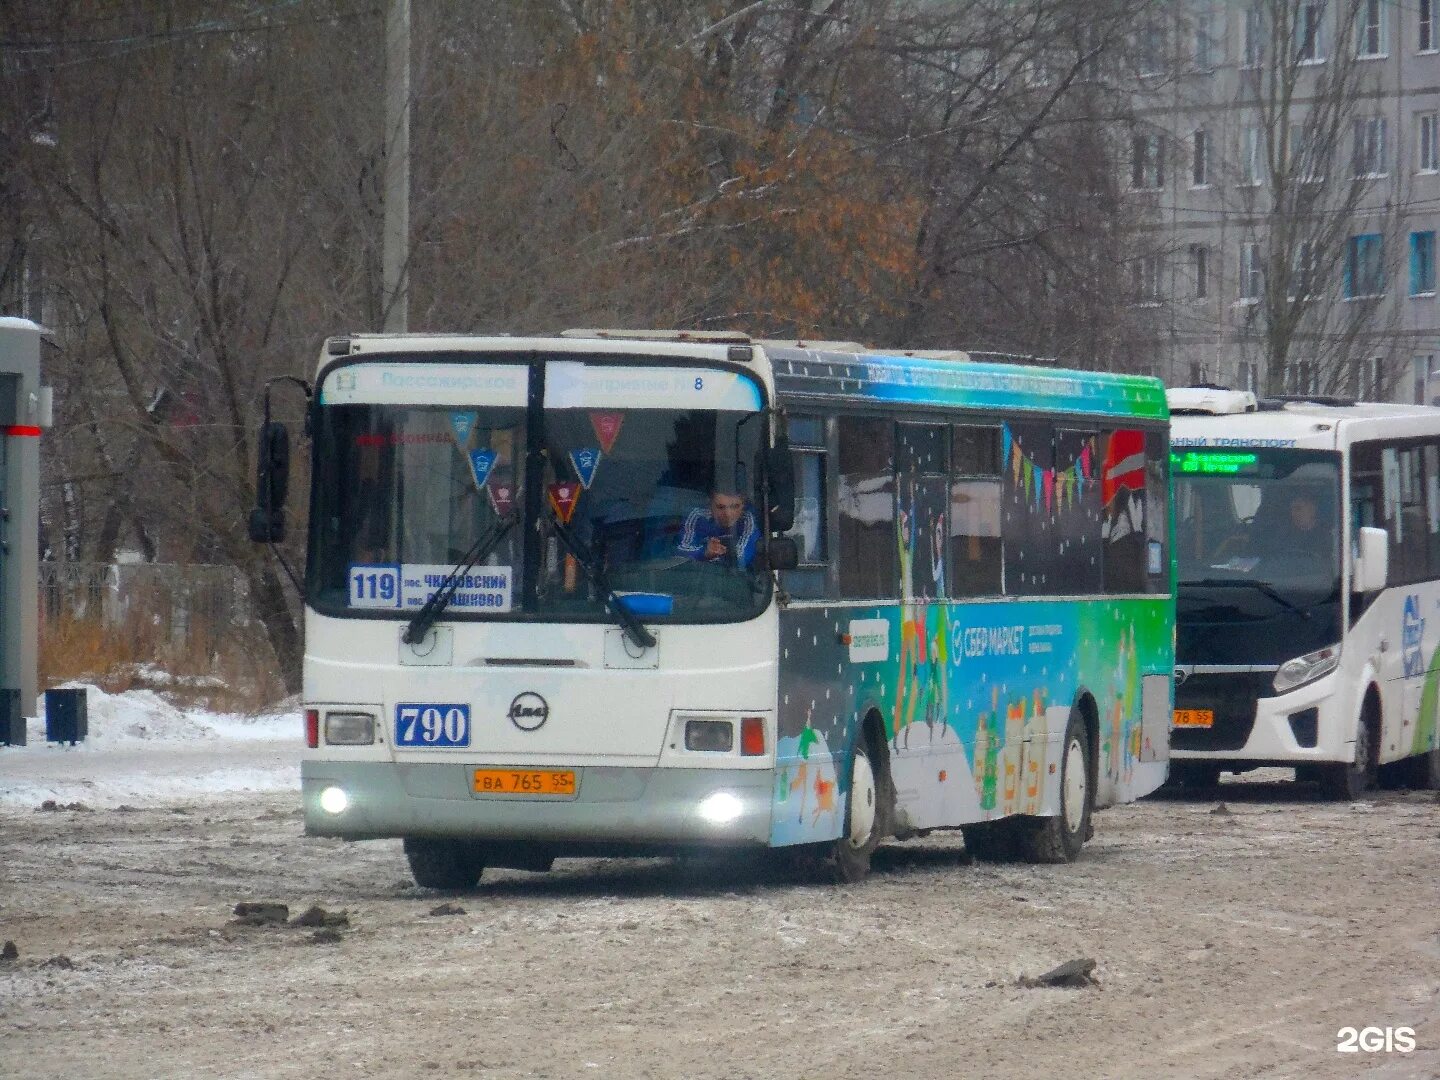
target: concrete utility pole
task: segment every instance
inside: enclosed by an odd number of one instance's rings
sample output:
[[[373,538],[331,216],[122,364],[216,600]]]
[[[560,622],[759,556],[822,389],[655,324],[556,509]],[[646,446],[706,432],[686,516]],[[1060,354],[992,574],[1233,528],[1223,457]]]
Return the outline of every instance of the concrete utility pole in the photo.
[[[385,332],[402,333],[408,330],[409,262],[409,187],[410,165],[409,135],[410,67],[410,0],[390,0],[386,23],[386,72],[385,127],[386,131],[382,273],[382,307]]]

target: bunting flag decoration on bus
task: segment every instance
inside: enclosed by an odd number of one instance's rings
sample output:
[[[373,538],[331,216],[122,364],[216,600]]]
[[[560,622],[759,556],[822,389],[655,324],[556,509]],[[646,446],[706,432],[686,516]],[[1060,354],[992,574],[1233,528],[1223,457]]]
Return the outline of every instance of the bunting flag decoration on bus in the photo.
[[[578,448],[570,451],[569,457],[576,474],[583,487],[588,490],[591,486],[602,455],[601,450],[594,448]]]
[[[624,421],[624,413],[608,411],[594,411],[589,413],[589,417],[603,453],[610,453],[617,439]]]
[[[463,451],[467,449],[471,435],[478,419],[478,414],[474,412],[455,411],[450,414],[450,420],[457,446]]]
[[[504,517],[510,514],[514,508],[515,490],[513,484],[507,481],[503,482],[498,481],[489,485],[488,490],[491,503],[497,516]]]
[[[492,449],[478,449],[469,452],[469,461],[473,479],[477,489],[483,492],[485,488],[498,456],[497,452]]]
[[[1007,423],[1002,426],[1002,462],[1010,471],[1013,487],[1023,490],[1026,501],[1032,503],[1037,511],[1042,507],[1048,512],[1063,511],[1082,497],[1087,486],[1095,481],[1092,470],[1094,438],[1087,438],[1076,457],[1064,468],[1039,466],[1026,451]],[[1134,432],[1141,437],[1138,487],[1143,488],[1143,433]],[[1124,486],[1136,487],[1133,476],[1125,473]],[[1117,431],[1116,436],[1128,433]]]
[[[558,482],[549,485],[548,492],[549,501],[557,519],[563,524],[568,525],[576,509],[582,488],[578,482]]]

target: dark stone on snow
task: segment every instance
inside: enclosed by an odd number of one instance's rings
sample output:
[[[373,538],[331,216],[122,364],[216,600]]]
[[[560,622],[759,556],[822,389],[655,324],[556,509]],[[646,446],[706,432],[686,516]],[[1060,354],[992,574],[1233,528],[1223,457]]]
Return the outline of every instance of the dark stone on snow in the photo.
[[[282,903],[264,902],[242,902],[235,905],[234,912],[238,924],[252,926],[281,925],[285,924],[289,916],[288,906]]]
[[[304,912],[293,919],[290,924],[294,926],[317,927],[348,926],[349,922],[348,913],[344,911],[332,913],[318,905],[313,905]]]
[[[1033,977],[1022,976],[1018,981],[1018,985],[1028,988],[1050,987],[1069,988],[1084,988],[1100,985],[1093,973],[1096,967],[1096,960],[1089,958],[1082,958],[1066,962],[1041,975]]]

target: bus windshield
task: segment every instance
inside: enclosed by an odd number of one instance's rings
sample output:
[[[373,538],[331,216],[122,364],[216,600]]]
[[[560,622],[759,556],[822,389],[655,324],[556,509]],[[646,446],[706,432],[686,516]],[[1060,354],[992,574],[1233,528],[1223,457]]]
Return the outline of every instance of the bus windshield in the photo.
[[[357,403],[323,405],[319,410],[308,594],[315,609],[328,614],[384,613],[412,615],[458,572],[483,536],[500,534],[459,579],[443,616],[612,621],[617,602],[645,621],[732,621],[754,617],[769,600],[769,576],[756,570],[761,528],[756,471],[763,426],[761,412],[724,409],[615,409],[443,406]]]
[[[1331,452],[1254,448],[1215,450],[1178,447],[1171,456],[1175,501],[1181,659],[1186,662],[1258,661],[1273,648],[1290,656],[1307,650],[1294,647],[1312,640],[1326,646],[1338,639],[1341,556],[1339,456]],[[1208,626],[1221,632],[1203,635],[1209,643],[1195,656],[1196,627]]]

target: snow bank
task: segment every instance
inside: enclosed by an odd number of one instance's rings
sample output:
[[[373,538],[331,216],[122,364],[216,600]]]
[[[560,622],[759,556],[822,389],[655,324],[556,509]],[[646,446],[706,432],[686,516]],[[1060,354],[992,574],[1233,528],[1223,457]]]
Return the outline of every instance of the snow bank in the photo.
[[[88,737],[74,747],[45,743],[44,699],[38,703],[39,718],[29,721],[27,747],[0,747],[0,808],[36,807],[49,798],[61,804],[79,802],[93,808],[178,802],[250,792],[290,790],[299,791],[299,758],[303,727],[298,711],[250,716],[178,708],[150,689],[110,694],[92,685],[68,684],[68,688],[85,688],[87,697]]]

